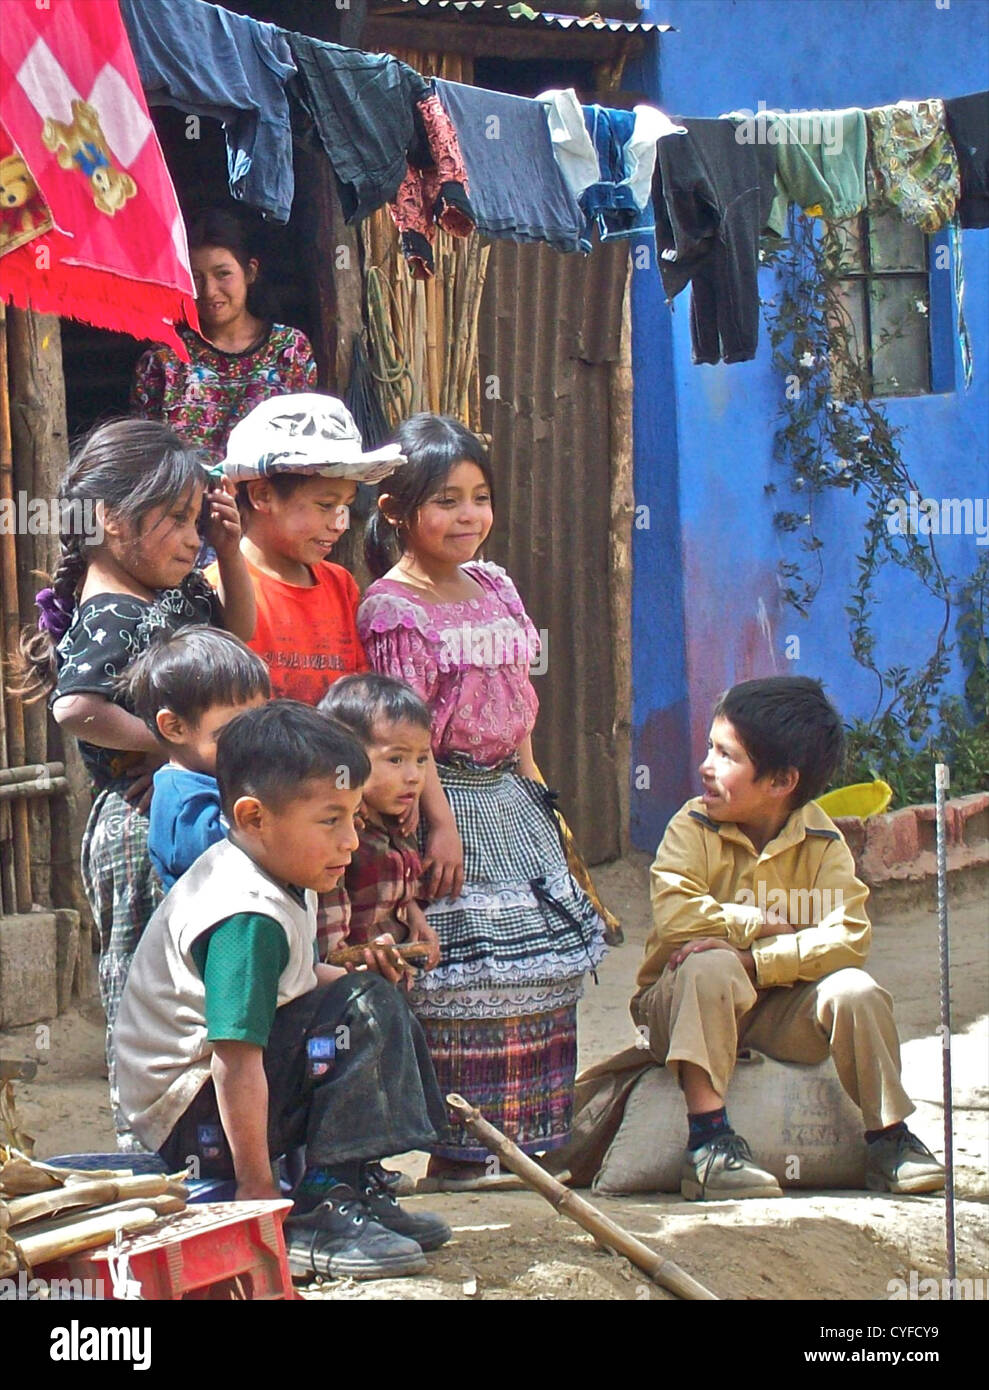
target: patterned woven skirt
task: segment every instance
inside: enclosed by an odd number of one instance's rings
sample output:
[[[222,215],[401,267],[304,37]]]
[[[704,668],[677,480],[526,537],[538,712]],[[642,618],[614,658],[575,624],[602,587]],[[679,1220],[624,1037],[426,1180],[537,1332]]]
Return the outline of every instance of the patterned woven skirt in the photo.
[[[119,1148],[123,1151],[140,1151],[142,1147],[130,1130],[119,1106],[113,1033],[116,1016],[133,955],[142,934],[163,893],[153,870],[147,846],[148,816],[136,810],[118,790],[109,789],[97,794],[84,833],[81,851],[81,869],[84,887],[100,936],[99,979],[100,994],[107,1021],[107,1057],[110,1094]]]
[[[526,1152],[544,1152],[562,1146],[570,1136],[576,1063],[576,1005],[582,994],[584,975],[595,968],[605,952],[602,922],[569,872],[546,787],[510,771],[441,764],[438,769],[465,847],[465,883],[458,900],[433,903],[425,913],[441,939],[441,965],[418,979],[409,1000],[423,1027],[442,1093],[459,1092]],[[448,1142],[433,1151],[441,1157],[483,1161],[489,1154],[455,1121]]]

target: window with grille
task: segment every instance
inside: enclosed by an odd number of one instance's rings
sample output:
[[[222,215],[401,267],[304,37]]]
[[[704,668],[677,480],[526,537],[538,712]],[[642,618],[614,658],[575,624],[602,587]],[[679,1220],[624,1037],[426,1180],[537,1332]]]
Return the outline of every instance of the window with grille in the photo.
[[[930,394],[933,388],[930,325],[931,294],[928,237],[896,213],[875,216],[865,213],[831,228],[835,234],[838,293],[834,312],[848,337],[848,345],[861,371],[861,383],[870,395],[886,397]],[[849,381],[832,380],[836,394],[848,394],[853,388]]]

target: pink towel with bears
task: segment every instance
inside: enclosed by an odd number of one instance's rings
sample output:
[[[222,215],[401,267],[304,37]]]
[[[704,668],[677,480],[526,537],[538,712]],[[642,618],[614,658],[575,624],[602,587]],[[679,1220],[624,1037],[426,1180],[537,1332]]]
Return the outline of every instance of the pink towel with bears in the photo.
[[[169,344],[187,361],[187,352],[173,325],[184,319],[198,327],[185,232],[174,190],[150,117],[117,4],[62,0],[50,7],[38,7],[34,0],[3,0],[3,46],[0,52],[0,298],[20,306],[76,318],[103,327]]]

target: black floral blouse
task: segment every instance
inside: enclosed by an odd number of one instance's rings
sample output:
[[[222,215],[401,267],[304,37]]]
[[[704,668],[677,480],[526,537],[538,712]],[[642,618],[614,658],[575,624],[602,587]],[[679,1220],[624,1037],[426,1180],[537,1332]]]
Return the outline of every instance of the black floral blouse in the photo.
[[[91,597],[78,606],[70,626],[55,648],[58,680],[49,702],[68,694],[95,693],[130,711],[130,707],[115,685],[119,676],[162,630],[173,631],[187,624],[223,625],[219,602],[200,574],[194,571],[181,587],[159,591],[151,601],[129,595],[106,593]],[[79,740],[80,753],[97,791],[126,786],[133,777],[133,768],[146,756],[140,753],[110,749]]]

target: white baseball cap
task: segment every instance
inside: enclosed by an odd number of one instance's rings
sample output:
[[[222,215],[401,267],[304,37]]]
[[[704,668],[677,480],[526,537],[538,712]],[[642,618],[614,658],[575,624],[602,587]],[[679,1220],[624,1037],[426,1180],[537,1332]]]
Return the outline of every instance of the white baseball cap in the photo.
[[[396,442],[365,453],[357,425],[343,402],[332,396],[314,393],[302,393],[270,397],[258,405],[230,432],[222,471],[233,482],[244,482],[281,473],[309,474],[372,483],[380,481],[406,460]]]

